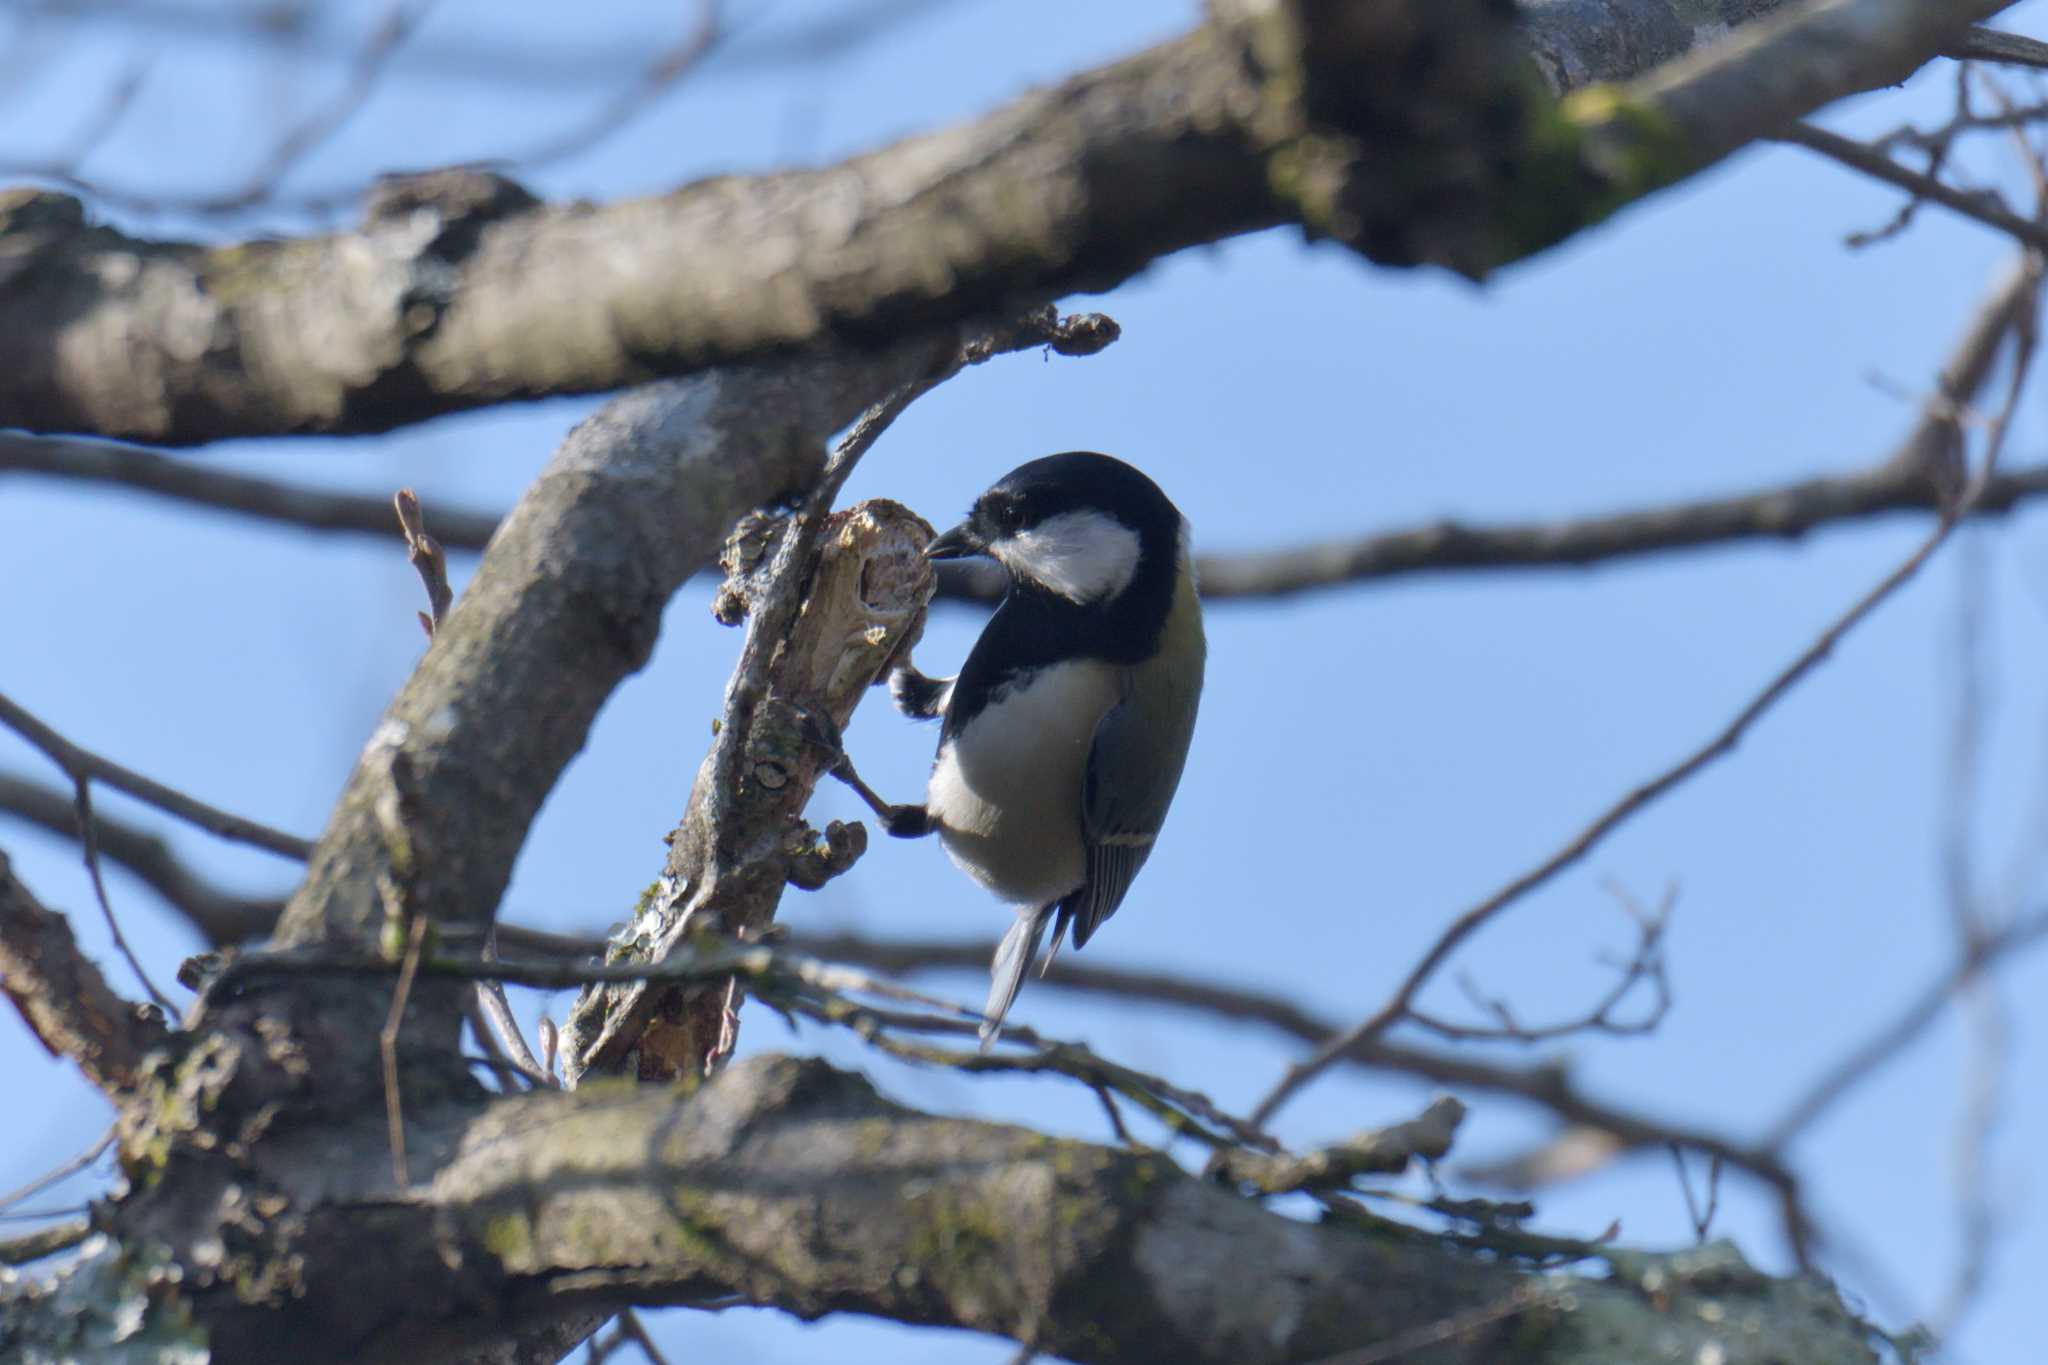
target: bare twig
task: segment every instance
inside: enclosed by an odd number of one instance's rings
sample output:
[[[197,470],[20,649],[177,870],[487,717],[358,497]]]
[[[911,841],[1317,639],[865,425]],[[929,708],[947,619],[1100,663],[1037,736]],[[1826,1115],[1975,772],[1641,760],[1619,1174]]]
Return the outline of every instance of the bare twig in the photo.
[[[1938,491],[1906,464],[1887,459],[1855,473],[1825,476],[1736,494],[1550,522],[1486,526],[1447,521],[1295,547],[1199,556],[1200,587],[1206,601],[1258,601],[1420,573],[1587,567],[1620,559],[1757,539],[1786,540],[1879,516],[1938,510]],[[386,499],[309,488],[207,467],[137,447],[67,438],[0,433],[0,474],[14,472],[110,485],[310,531],[388,536],[392,507]],[[424,503],[423,515],[446,552],[481,552],[497,527],[497,517],[472,510]],[[2029,467],[1995,476],[1971,511],[1976,516],[2003,514],[2048,493],[2048,467]],[[966,560],[940,564],[936,600],[993,604],[1003,592],[1002,575]]]
[[[269,154],[240,190],[203,200],[191,206],[200,213],[232,213],[275,199],[279,185],[312,150],[330,138],[353,118],[368,101],[385,74],[392,54],[410,37],[433,6],[436,0],[394,0],[353,60],[345,85],[286,131],[272,147]]]
[[[668,1361],[656,1345],[635,1309],[628,1308],[621,1311],[618,1317],[619,1328],[641,1351],[650,1365],[668,1365]]]
[[[1901,1053],[1941,1016],[1947,1005],[1984,972],[2031,947],[2048,941],[2048,911],[2043,911],[1990,932],[1956,962],[1941,971],[1897,1012],[1892,1021],[1860,1042],[1804,1092],[1766,1132],[1765,1145],[1780,1150],[1805,1131],[1854,1088]]]
[[[137,212],[179,211],[219,217],[282,201],[280,183],[318,146],[353,119],[374,92],[395,53],[416,29],[436,0],[395,0],[352,60],[344,85],[291,127],[272,146],[263,161],[238,188],[221,192],[190,195],[162,195],[98,182],[79,174],[77,153],[38,163],[18,163],[6,167],[6,173],[35,176],[59,183],[111,205]],[[331,206],[324,198],[307,196],[296,198],[290,206],[304,211]]]
[[[1125,1124],[1114,1093],[1104,1084],[1094,1083],[1090,1086],[1097,1098],[1113,1133],[1117,1140],[1127,1147],[1139,1146]]]
[[[119,122],[133,106],[148,75],[148,61],[137,61],[127,67],[108,88],[99,106],[71,138],[68,146],[52,158],[53,164],[75,173],[87,158],[110,137]]]
[[[1500,1066],[1467,1056],[1372,1040],[1355,1046],[1341,1060],[1361,1068],[1408,1075],[1443,1085],[1511,1096],[1542,1108],[1565,1122],[1604,1134],[1617,1151],[1642,1151],[1676,1145],[1739,1170],[1772,1188],[1786,1209],[1798,1209],[1797,1180],[1769,1146],[1752,1146],[1710,1131],[1675,1127],[1611,1105],[1581,1093],[1564,1070],[1550,1063],[1527,1067]],[[1291,999],[1160,973],[1081,964],[1070,957],[1055,964],[1044,980],[1046,986],[1084,991],[1117,1001],[1150,1000],[1241,1021],[1256,1021],[1315,1046],[1338,1035],[1335,1023],[1305,1011]],[[994,945],[982,942],[874,940],[846,934],[792,937],[805,951],[898,974],[934,969],[984,971]]]
[[[106,816],[95,808],[95,825],[102,855],[128,870],[188,920],[215,946],[238,945],[270,934],[283,907],[282,897],[243,896],[206,881],[173,854],[163,839],[147,829]],[[57,836],[76,839],[80,835],[70,796],[53,786],[0,773],[0,814],[16,815]],[[603,937],[567,935],[502,922],[491,929],[496,940],[519,955],[580,960],[601,956],[606,948]]]
[[[311,842],[213,807],[123,767],[70,742],[5,696],[0,694],[0,723],[15,731],[50,758],[75,781],[90,779],[102,782],[217,835],[303,861],[310,855]]]
[[[1683,1148],[1673,1143],[1669,1149],[1690,1222],[1694,1231],[1697,1245],[1705,1246],[1719,1204],[1723,1166],[1719,1156],[1709,1156],[1704,1201],[1696,1199]]]
[[[614,94],[581,122],[521,152],[490,158],[478,164],[505,171],[529,171],[581,155],[615,135],[651,110],[712,52],[722,33],[722,0],[696,0],[696,17],[674,44],[643,67],[634,79],[616,86]]]
[[[35,1196],[88,1167],[111,1147],[117,1135],[118,1127],[109,1127],[91,1147],[47,1173],[14,1190],[0,1195],[0,1212],[11,1210],[15,1205]]]
[[[487,1024],[488,1032],[507,1053],[516,1070],[538,1085],[553,1087],[560,1085],[550,1066],[535,1058],[513,1014],[502,983],[495,980],[482,980],[475,986],[475,1005]],[[494,933],[484,943],[485,960],[496,960],[496,937]]]
[[[153,1002],[168,1012],[174,1009],[170,1000],[155,985],[123,934],[106,888],[100,865],[96,823],[92,806],[90,780],[79,776],[75,781],[75,811],[83,858],[95,896],[113,944]]]
[[[586,1344],[586,1365],[602,1365],[627,1345],[635,1346],[651,1365],[669,1365],[635,1310],[626,1307],[614,1317],[610,1331],[593,1335]]]
[[[1943,543],[1993,473],[2034,351],[2033,302],[2042,274],[2038,258],[2030,257],[2000,285],[1984,311],[2011,319],[2014,354],[2005,402],[1985,439],[1986,454],[1969,484],[1945,510],[1933,531],[1897,566],[1862,595],[1762,687],[1744,707],[1704,743],[1623,796],[1553,854],[1456,918],[1378,1010],[1289,1068],[1253,1112],[1252,1123],[1263,1126],[1285,1102],[1357,1043],[1375,1040],[1410,1014],[1418,993],[1465,940],[1517,901],[1584,857],[1614,829],[1732,749],[1755,722],[1832,653],[1839,642],[1918,572]]]
[[[1451,1041],[1508,1041],[1533,1044],[1588,1033],[1638,1037],[1654,1031],[1668,1014],[1672,998],[1662,939],[1677,892],[1672,886],[1654,911],[1639,904],[1620,887],[1608,887],[1637,928],[1637,941],[1629,958],[1615,963],[1618,973],[1615,983],[1588,1010],[1554,1023],[1532,1026],[1522,1022],[1504,999],[1486,994],[1468,977],[1461,975],[1458,982],[1470,1001],[1496,1021],[1492,1026],[1454,1023],[1421,1010],[1410,1010],[1409,1020],[1421,1028]],[[1620,1018],[1617,1010],[1643,985],[1648,985],[1651,999],[1638,1018]]]
[[[414,914],[385,1025],[379,1035],[389,1143],[395,1184],[401,1192],[410,1185],[396,1049],[404,1011],[419,964],[428,924],[427,915]]]
[[[947,1049],[909,1040],[903,1034],[935,1034],[973,1038],[982,1020],[976,1012],[853,969],[758,945],[687,946],[658,962],[571,963],[555,961],[526,962],[426,955],[409,945],[398,979],[405,986],[411,973],[444,978],[499,981],[547,988],[638,981],[701,985],[744,979],[751,994],[781,1011],[854,1031],[871,1045],[901,1059],[972,1073],[1053,1074],[1109,1089],[1155,1116],[1169,1131],[1215,1148],[1240,1145],[1269,1151],[1277,1146],[1267,1135],[1222,1110],[1201,1094],[1104,1058],[1081,1044],[1049,1039],[1024,1026],[1005,1030],[1003,1051],[988,1052]],[[381,977],[394,969],[391,961],[313,951],[251,953],[230,959],[209,988],[217,993],[241,981],[272,975],[333,974]],[[859,995],[918,1007],[916,1013],[861,1003]],[[396,1135],[395,1102],[387,1105]]]
[[[364,534],[387,540],[391,534],[392,502],[386,498],[305,487],[217,468],[133,445],[76,438],[0,432],[0,474],[19,473],[119,488],[310,531]],[[451,549],[481,551],[498,525],[498,517],[429,502],[422,511],[443,544]]]
[[[439,542],[426,532],[420,502],[411,488],[402,488],[393,498],[392,503],[406,544],[408,561],[414,566],[421,579],[430,603],[430,613],[419,613],[418,618],[425,633],[431,639],[444,618],[452,602],[453,595],[448,580],[445,554]]]
[[[1808,123],[1797,123],[1779,139],[1813,150],[1857,171],[2009,235],[2021,244],[2048,252],[2048,227],[2012,212],[1996,194],[1973,194],[1958,190],[1937,179],[1902,166],[1888,156],[1854,140]]]
[[[1323,1358],[1311,1365],[1382,1365],[1400,1360],[1538,1308],[1549,1295],[1560,1291],[1545,1289],[1534,1283],[1525,1283],[1497,1301],[1404,1333],[1376,1345]]]
[[[1977,119],[1971,100],[1972,68],[1964,62],[1955,68],[1955,113],[1944,126],[1930,133],[1923,133],[1909,125],[1868,144],[1872,151],[1888,156],[1894,147],[1902,144],[1916,147],[1925,154],[1926,162],[1920,173],[1930,180],[1939,180],[1953,150],[1960,138],[1975,127]],[[1851,248],[1862,248],[1890,239],[1907,229],[1916,218],[1920,207],[1927,201],[1921,194],[1913,193],[1896,211],[1887,223],[1876,229],[1851,233],[1845,240]]]
[[[1991,1157],[1992,1139],[2002,1116],[2007,1071],[2011,1064],[2011,1021],[1995,980],[1981,976],[1964,989],[1962,997],[1969,1038],[1963,1102],[1952,1139],[1953,1182],[1956,1190],[1956,1218],[1960,1254],[1950,1282],[1933,1312],[1932,1325],[1938,1337],[1949,1337],[1982,1295],[1997,1245],[2008,1228],[1995,1199]]]
[[[1979,973],[1958,991],[1967,1040],[1962,1099],[1951,1144],[1959,1254],[1950,1281],[1931,1317],[1938,1338],[1948,1339],[1981,1294],[2004,1223],[1992,1198],[1991,1146],[2000,1119],[2010,1057],[2011,1022],[1995,976]],[[1958,568],[1949,754],[1940,855],[1948,920],[1959,955],[1967,960],[2001,917],[2010,923],[2011,913],[1987,904],[1974,869],[1985,724],[1985,620],[1989,581],[1986,549],[1980,537],[1965,540]],[[2038,157],[2033,158],[2037,187],[2045,180]]]

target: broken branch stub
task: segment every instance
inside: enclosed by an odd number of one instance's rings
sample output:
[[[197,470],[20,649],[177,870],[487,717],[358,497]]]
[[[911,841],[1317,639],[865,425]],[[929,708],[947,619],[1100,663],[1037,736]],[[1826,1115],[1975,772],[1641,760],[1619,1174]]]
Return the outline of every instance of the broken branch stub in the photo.
[[[795,622],[781,641],[761,641],[753,634],[779,614],[762,610],[773,596],[798,586],[776,582],[777,545],[790,520],[757,513],[740,522],[720,559],[728,575],[713,612],[728,625],[747,619],[749,635],[741,660],[762,646],[774,649],[759,698],[745,695],[736,673],[713,744],[698,771],[683,819],[670,837],[665,869],[607,955],[610,961],[659,962],[692,933],[715,931],[754,941],[772,924],[786,882],[814,890],[850,866],[867,847],[864,826],[833,821],[821,835],[801,818],[813,789],[835,760],[814,735],[843,732],[863,695],[920,638],[935,579],[922,550],[934,534],[929,524],[901,504],[878,498],[828,516]],[[633,1068],[642,1080],[665,1081],[700,1076],[732,1047],[737,996],[726,989],[641,982],[587,988],[573,1009],[566,1033],[571,1076]],[[721,753],[729,743],[741,746],[729,791],[716,781]],[[806,725],[807,715],[830,723]]]

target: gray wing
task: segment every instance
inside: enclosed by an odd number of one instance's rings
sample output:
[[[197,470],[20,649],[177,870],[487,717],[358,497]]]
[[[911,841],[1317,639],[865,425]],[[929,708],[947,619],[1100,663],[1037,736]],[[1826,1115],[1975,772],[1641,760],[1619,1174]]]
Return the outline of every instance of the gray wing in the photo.
[[[1149,715],[1142,713],[1134,696],[1111,708],[1098,725],[1091,746],[1084,785],[1083,834],[1086,851],[1086,881],[1059,905],[1061,926],[1071,924],[1074,946],[1080,948],[1102,922],[1116,911],[1151,851],[1180,779],[1195,716],[1195,697],[1177,688],[1157,698]]]

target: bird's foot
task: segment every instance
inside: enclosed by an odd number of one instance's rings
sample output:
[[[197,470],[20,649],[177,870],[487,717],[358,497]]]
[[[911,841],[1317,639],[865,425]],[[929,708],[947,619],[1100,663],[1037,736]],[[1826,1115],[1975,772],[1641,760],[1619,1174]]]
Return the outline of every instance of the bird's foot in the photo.
[[[829,715],[806,708],[797,708],[805,738],[832,756],[831,774],[852,789],[873,812],[886,832],[896,838],[915,838],[931,834],[935,827],[924,805],[888,803],[861,778],[845,751],[838,726]]]

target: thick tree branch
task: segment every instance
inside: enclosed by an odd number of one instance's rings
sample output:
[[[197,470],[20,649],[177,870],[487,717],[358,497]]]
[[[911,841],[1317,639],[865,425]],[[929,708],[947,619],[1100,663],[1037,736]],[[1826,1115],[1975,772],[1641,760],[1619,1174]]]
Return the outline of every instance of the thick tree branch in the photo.
[[[129,1004],[111,989],[97,968],[82,954],[64,917],[43,907],[15,876],[4,852],[0,852],[0,987],[36,1037],[53,1056],[71,1059],[97,1087],[113,1096],[133,1087],[144,1055],[166,1037],[162,1019],[153,1009]]]
[[[1872,1361],[1861,1327],[1819,1286],[1769,1281],[1718,1250],[1690,1269],[1682,1258],[1617,1258],[1611,1279],[1558,1282],[1418,1236],[1298,1223],[1187,1175],[1160,1154],[1110,1149],[997,1124],[924,1115],[880,1099],[864,1080],[813,1061],[758,1057],[733,1065],[687,1100],[670,1088],[544,1092],[419,1115],[416,1149],[437,1162],[432,1178],[395,1198],[378,1143],[333,1133],[295,1153],[274,1150],[268,1170],[308,1181],[302,1201],[264,1230],[300,1258],[292,1294],[270,1305],[241,1301],[219,1278],[188,1269],[187,1291],[222,1363],[264,1357],[288,1314],[296,1360],[415,1361],[531,1315],[633,1304],[768,1304],[808,1317],[838,1310],[999,1333],[1072,1361],[1253,1365],[1313,1359],[1418,1332],[1525,1291],[1530,1300],[1509,1318],[1448,1336],[1427,1359],[1444,1364],[1514,1359],[1527,1365],[1588,1359],[1597,1339],[1610,1356],[1650,1358],[1649,1340],[1682,1358]],[[189,1208],[145,1194],[123,1208],[126,1235],[192,1241]],[[459,1327],[441,1326],[448,1303],[469,1304]]]
[[[0,296],[0,424],[187,443],[264,432],[371,431],[508,398],[603,390],[831,338],[870,343],[1074,290],[1108,288],[1175,249],[1285,222],[1339,238],[1377,261],[1442,264],[1475,275],[1530,254],[1839,97],[1899,80],[2007,0],[1808,0],[1625,85],[1583,89],[1555,104],[1543,89],[1511,8],[1489,0],[1395,0],[1362,9],[1285,0],[1217,0],[1218,17],[1195,32],[982,117],[824,170],[701,182],[664,197],[599,207],[541,205],[509,181],[448,171],[387,184],[355,233],[209,248],[88,228],[77,200],[29,193],[0,197],[0,274],[17,282]],[[1605,78],[1634,70],[1626,55],[1566,51],[1568,25],[1543,30],[1546,69]]]

